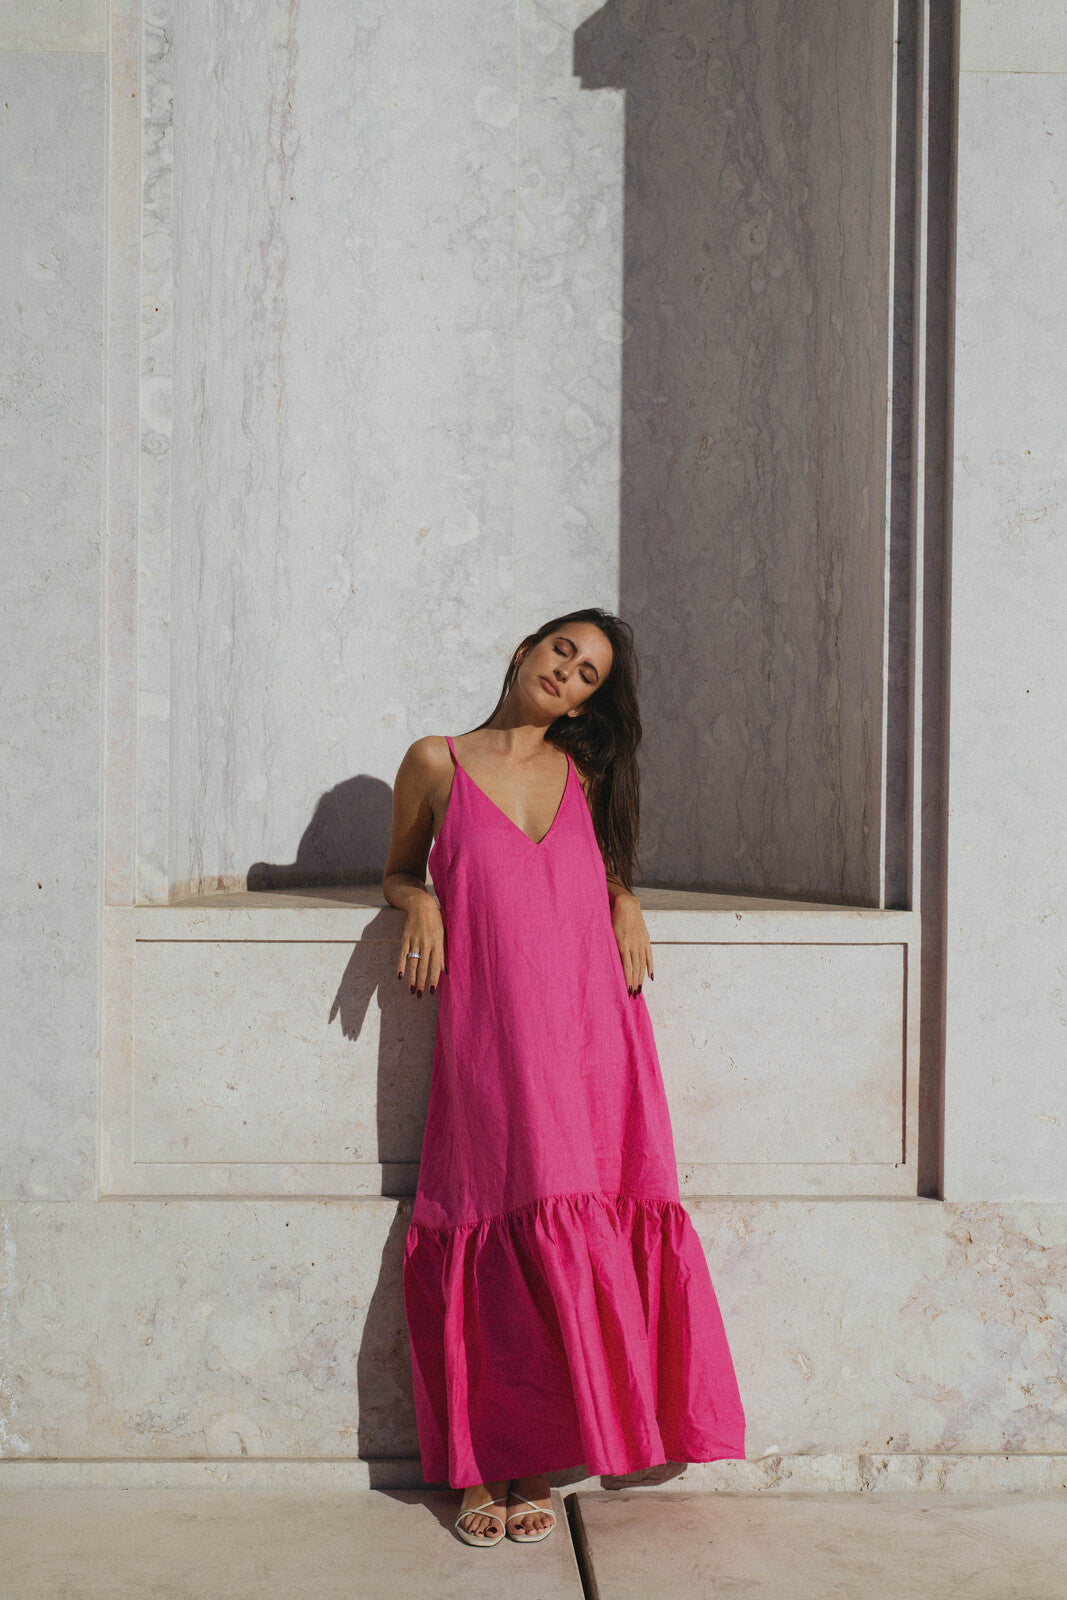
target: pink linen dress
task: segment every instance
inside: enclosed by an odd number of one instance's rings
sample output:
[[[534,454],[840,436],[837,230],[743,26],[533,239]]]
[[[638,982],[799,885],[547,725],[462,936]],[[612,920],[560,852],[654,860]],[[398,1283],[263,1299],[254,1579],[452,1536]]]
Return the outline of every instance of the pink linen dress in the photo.
[[[547,835],[535,842],[489,799],[460,766],[448,738],[455,769],[449,805],[427,862],[445,922],[447,972],[441,977],[428,1112],[402,1274],[423,1481],[458,1487],[585,1465],[591,1475],[618,1474],[662,1463],[744,1458],[745,1420],[725,1330],[701,1242],[680,1199],[672,1128],[645,996],[630,997],[612,922],[606,872],[586,799],[569,752],[563,798]]]

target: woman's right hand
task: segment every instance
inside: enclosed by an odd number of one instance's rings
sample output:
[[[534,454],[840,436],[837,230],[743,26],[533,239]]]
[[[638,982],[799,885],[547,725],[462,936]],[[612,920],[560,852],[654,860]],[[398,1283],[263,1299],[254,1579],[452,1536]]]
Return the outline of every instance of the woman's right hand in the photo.
[[[445,966],[445,930],[441,910],[436,900],[428,893],[421,894],[408,911],[398,959],[398,979],[408,978],[411,993],[420,997],[428,984],[431,993],[435,992],[441,972],[447,970]],[[409,952],[418,952],[418,961],[405,959]]]

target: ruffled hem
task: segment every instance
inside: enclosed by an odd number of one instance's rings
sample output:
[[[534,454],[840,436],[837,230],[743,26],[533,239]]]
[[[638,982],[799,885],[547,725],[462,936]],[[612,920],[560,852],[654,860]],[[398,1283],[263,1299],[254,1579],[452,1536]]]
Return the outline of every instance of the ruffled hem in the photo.
[[[417,1425],[424,1480],[459,1486],[584,1465],[594,1475],[625,1473],[663,1463],[743,1459],[745,1421],[724,1326],[702,1246],[687,1212],[679,1199],[580,1193],[545,1197],[499,1216],[449,1229],[410,1224],[405,1243],[403,1275]]]

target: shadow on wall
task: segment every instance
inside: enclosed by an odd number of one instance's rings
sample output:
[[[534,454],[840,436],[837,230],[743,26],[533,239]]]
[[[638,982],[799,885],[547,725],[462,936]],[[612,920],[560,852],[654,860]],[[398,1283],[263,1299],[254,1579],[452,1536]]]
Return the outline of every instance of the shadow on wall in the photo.
[[[633,625],[642,667],[642,883],[879,905],[881,848],[891,167],[894,16],[889,0],[843,6],[820,0],[754,0],[745,7],[705,0],[610,0],[575,30],[573,64],[583,89],[625,89],[625,154],[619,610]],[[891,584],[908,583],[907,529],[890,557]],[[891,790],[907,748],[888,752]],[[896,851],[899,819],[889,817],[887,851]]]
[[[389,847],[392,817],[392,796],[389,784],[366,774],[344,780],[322,795],[301,837],[293,864],[254,862],[248,869],[247,886],[250,891],[379,884]]]

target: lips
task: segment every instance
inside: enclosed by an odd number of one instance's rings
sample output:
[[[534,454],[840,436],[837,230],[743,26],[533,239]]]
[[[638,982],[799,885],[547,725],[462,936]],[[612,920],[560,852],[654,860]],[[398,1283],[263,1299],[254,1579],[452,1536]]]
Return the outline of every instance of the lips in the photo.
[[[540,680],[546,687],[550,693],[559,698],[559,687],[546,677],[541,676]]]

